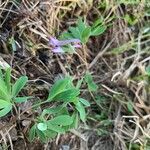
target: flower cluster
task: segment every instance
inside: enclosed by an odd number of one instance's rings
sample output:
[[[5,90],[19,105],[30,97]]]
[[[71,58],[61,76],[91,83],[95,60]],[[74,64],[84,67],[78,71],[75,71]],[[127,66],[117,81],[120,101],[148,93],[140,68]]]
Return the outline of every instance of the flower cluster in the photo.
[[[75,48],[81,48],[80,41],[81,40],[77,39],[63,40],[61,41],[53,37],[50,37],[49,40],[49,45],[52,46],[53,49],[51,50],[55,53],[64,53],[65,52],[63,48],[63,46],[67,46],[67,45],[71,44],[71,46],[73,46]]]

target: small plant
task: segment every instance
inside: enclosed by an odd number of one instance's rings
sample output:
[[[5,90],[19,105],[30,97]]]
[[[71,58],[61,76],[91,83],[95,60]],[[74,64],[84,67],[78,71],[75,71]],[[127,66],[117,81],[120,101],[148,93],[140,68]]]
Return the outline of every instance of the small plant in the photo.
[[[36,118],[38,119],[35,119],[34,124],[30,130],[29,134],[29,138],[31,142],[34,138],[38,137],[41,141],[46,142],[48,139],[53,138],[58,134],[64,133],[68,131],[73,128],[77,128],[79,121],[85,122],[86,120],[86,114],[85,107],[91,106],[90,105],[90,103],[86,100],[82,98],[80,98],[80,91],[79,86],[75,86],[73,83],[73,78],[69,77],[65,77],[64,79],[61,79],[57,81],[56,82],[52,87],[49,93],[47,100],[42,103],[46,103],[53,104],[53,107],[47,108],[42,111],[41,115]]]
[[[63,33],[62,34],[60,37],[60,39],[66,40],[67,39],[71,39],[73,38],[78,39],[84,44],[86,44],[91,36],[96,36],[101,35],[105,31],[107,27],[103,24],[103,20],[101,19],[96,20],[93,24],[94,25],[89,26],[91,25],[87,25],[87,23],[82,21],[81,17],[80,19],[79,17],[76,27],[69,27],[68,31],[67,31]]]
[[[87,82],[88,90],[92,92],[93,91],[97,91],[98,87],[93,80],[92,75],[91,74],[87,72],[84,78],[85,78],[85,79],[86,84]]]
[[[81,47],[80,43],[79,45],[80,41],[79,39],[78,39],[62,40],[64,41],[57,40],[56,38],[50,37],[49,41],[49,45],[52,46],[53,49],[51,50],[55,53],[62,53],[66,52],[73,53],[75,52],[75,48],[81,48]],[[68,50],[69,48],[69,52]]]
[[[124,16],[124,20],[131,26],[135,25],[138,21],[138,17],[132,14],[132,15],[127,14]]]
[[[28,79],[26,76],[22,76],[18,79],[17,80],[13,85],[11,82],[11,69],[9,68],[7,69],[6,69],[5,73],[2,72],[4,71],[0,69],[0,117],[2,117],[9,113],[12,109],[14,105],[15,107],[15,103],[25,102],[29,97],[19,97],[18,95],[21,90],[22,90],[26,83],[27,83]]]
[[[92,26],[87,25],[87,23],[83,22],[81,18],[79,18],[77,23],[76,27],[69,27],[68,31],[62,33],[59,38],[61,40],[55,39],[57,38],[51,37],[49,39],[49,45],[52,46],[52,51],[55,53],[66,53],[64,52],[71,53],[75,53],[75,49],[77,48],[81,48],[82,47],[80,43],[85,44],[86,44],[91,36],[97,36],[103,33],[106,29],[107,28],[103,23],[102,19],[98,19]]]

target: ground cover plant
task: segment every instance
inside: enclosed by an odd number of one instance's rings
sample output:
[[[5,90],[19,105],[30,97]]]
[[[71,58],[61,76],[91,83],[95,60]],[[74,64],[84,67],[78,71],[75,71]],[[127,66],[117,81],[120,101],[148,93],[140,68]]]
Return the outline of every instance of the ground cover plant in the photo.
[[[1,0],[0,3],[0,149],[5,150],[30,150],[34,149],[45,150],[73,150],[77,149],[86,150],[150,150],[150,4],[149,0],[44,0]]]

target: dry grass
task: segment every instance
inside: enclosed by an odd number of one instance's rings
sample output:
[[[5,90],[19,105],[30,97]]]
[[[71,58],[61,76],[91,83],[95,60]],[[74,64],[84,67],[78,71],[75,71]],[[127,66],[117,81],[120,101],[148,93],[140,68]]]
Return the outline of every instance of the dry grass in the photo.
[[[132,146],[135,144],[139,145],[140,150],[146,150],[146,146],[150,146],[150,92],[149,79],[147,79],[145,70],[148,65],[150,65],[150,36],[149,32],[145,33],[143,31],[147,26],[149,22],[149,17],[145,17],[146,7],[147,3],[143,0],[139,3],[135,5],[120,5],[114,0],[87,0],[89,1],[81,0],[47,0],[43,1],[37,0],[23,0],[17,3],[12,0],[0,0],[0,45],[3,60],[4,59],[14,68],[14,76],[17,76],[21,74],[27,74],[30,79],[30,85],[28,88],[27,92],[40,98],[42,92],[48,89],[53,82],[53,80],[61,74],[65,75],[69,73],[78,79],[88,70],[93,73],[94,78],[97,84],[102,86],[101,87],[100,91],[92,97],[100,94],[104,96],[108,99],[103,106],[97,106],[90,97],[92,104],[98,108],[96,111],[91,109],[88,114],[93,113],[97,115],[97,111],[101,113],[104,109],[108,114],[107,118],[113,122],[113,126],[108,126],[108,135],[104,136],[95,136],[94,144],[89,149],[93,150],[104,149],[125,150],[127,149],[132,150]],[[94,21],[97,17],[103,17],[105,23],[109,25],[109,27],[104,35],[96,38],[91,38],[88,44],[80,51],[76,55],[58,56],[53,55],[49,46],[48,41],[50,36],[57,36],[68,28],[68,26],[74,24],[79,16],[81,16],[86,19],[89,24]],[[91,139],[91,133],[93,134],[100,129],[99,124],[102,120],[96,120],[93,114],[93,120],[89,122],[88,129],[81,126],[81,130],[74,132],[72,136],[68,135],[68,138],[72,138],[72,144],[75,149],[88,149],[88,143]],[[15,149],[13,145],[9,131],[17,126],[13,126],[5,132],[2,130],[0,131],[2,138],[0,142],[2,142],[6,145],[10,145],[11,149]],[[130,14],[135,15],[137,22],[131,27],[125,19],[125,14]],[[10,52],[9,38],[14,37],[17,46],[17,50],[14,54]],[[133,111],[130,112],[127,105],[130,100],[133,104]],[[22,130],[25,138],[28,130],[27,129]],[[60,143],[62,137],[56,140],[56,143]],[[38,85],[37,81],[45,82],[41,85]],[[107,142],[105,137],[109,137]],[[49,148],[49,143],[45,147]],[[94,127],[91,125],[94,121]],[[101,6],[105,3],[105,7]],[[86,91],[82,93],[86,95]],[[86,137],[86,141],[82,140]],[[27,115],[30,116],[32,112]],[[24,140],[26,145],[26,140]]]

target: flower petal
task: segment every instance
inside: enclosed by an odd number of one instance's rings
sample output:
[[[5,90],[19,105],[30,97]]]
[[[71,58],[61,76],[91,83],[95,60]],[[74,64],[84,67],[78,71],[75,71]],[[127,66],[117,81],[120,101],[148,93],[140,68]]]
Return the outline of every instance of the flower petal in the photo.
[[[59,43],[59,46],[63,46],[71,43],[80,43],[80,40],[78,39],[69,39],[71,40],[67,40],[59,41],[58,45]]]
[[[74,44],[73,47],[76,48],[81,48],[82,46],[81,45],[77,43],[78,44]]]
[[[57,38],[50,37],[49,42],[50,45],[54,47],[59,46],[59,40],[55,39]]]
[[[72,43],[80,43],[81,41],[79,39],[75,39],[65,40],[60,41],[53,37],[50,37],[49,42],[50,45],[54,47],[58,46],[62,46]]]
[[[51,50],[55,53],[64,53],[63,49],[61,47],[57,47]]]

